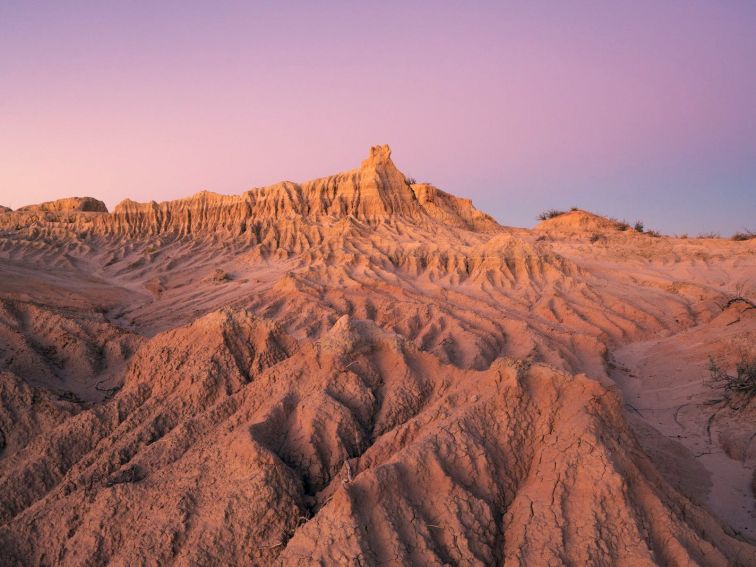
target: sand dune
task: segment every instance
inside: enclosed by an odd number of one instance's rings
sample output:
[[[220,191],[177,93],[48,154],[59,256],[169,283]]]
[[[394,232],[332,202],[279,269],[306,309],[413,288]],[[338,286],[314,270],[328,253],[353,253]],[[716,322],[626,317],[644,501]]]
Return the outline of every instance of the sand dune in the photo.
[[[719,394],[704,384],[709,355],[729,367],[743,354],[753,356],[756,312],[743,304],[721,309],[735,293],[756,296],[756,242],[653,237],[587,211],[573,211],[541,223],[532,230],[504,227],[463,200],[424,183],[410,183],[394,165],[388,146],[375,146],[359,168],[302,184],[284,182],[231,197],[209,193],[164,203],[121,202],[111,213],[91,198],[66,199],[0,214],[0,547],[7,565],[246,565],[753,565],[756,561],[753,488],[756,428],[754,401],[737,410],[708,402]]]

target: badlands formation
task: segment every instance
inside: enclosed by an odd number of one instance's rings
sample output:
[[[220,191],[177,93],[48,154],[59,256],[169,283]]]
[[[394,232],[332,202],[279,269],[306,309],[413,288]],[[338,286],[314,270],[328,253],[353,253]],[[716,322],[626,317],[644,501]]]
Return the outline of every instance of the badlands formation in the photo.
[[[284,182],[231,197],[208,193],[166,203],[121,202],[111,213],[95,198],[72,198],[0,213],[0,562],[4,565],[626,565],[755,565],[756,401],[725,399],[722,391],[707,385],[709,356],[730,372],[741,356],[755,357],[756,310],[729,298],[756,296],[756,240],[682,239],[647,235],[579,209],[543,222],[531,230],[503,227],[470,203],[427,184],[410,184],[393,163],[387,146],[378,146],[357,169],[301,184]]]

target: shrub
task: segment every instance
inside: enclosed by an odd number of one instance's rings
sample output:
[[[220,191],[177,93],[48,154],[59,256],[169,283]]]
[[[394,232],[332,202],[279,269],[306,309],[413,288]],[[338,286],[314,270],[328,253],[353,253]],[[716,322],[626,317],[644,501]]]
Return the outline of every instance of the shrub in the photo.
[[[570,208],[571,213],[572,212],[579,211],[579,208],[574,206]]]
[[[736,366],[736,371],[734,375],[729,374],[719,367],[712,357],[709,357],[710,387],[724,390],[725,400],[731,405],[735,404],[739,407],[745,407],[756,394],[756,358],[749,359],[743,356]]]
[[[644,223],[641,221],[636,221],[633,227],[636,232],[644,232]]]
[[[626,221],[617,221],[617,223],[616,227],[618,231],[622,231],[623,232],[629,230],[630,226]]]
[[[751,231],[747,230],[742,232],[738,231],[731,238],[731,240],[736,241],[745,241],[750,240],[756,238],[756,232]]]
[[[602,235],[597,233],[593,233],[590,237],[590,239],[589,239],[591,243],[595,243],[603,238]]]
[[[226,282],[231,279],[230,275],[225,271],[221,269],[216,269],[209,277],[210,281],[218,283]]]
[[[537,218],[542,221],[554,218],[559,216],[565,214],[565,211],[554,209],[550,209],[539,214]]]
[[[741,303],[745,305],[745,310],[756,309],[756,303],[755,303],[745,296],[745,283],[742,282],[736,286],[734,294],[730,295],[728,299],[724,305],[719,305],[724,312],[733,305]]]
[[[697,238],[702,239],[717,239],[721,238],[720,233],[711,232],[709,233],[702,233],[697,236]]]
[[[412,177],[408,177],[404,179],[407,185],[411,185],[416,184],[416,179]]]
[[[655,230],[649,230],[645,232],[647,233],[646,234],[652,237],[656,237],[657,238],[662,236],[660,232]]]

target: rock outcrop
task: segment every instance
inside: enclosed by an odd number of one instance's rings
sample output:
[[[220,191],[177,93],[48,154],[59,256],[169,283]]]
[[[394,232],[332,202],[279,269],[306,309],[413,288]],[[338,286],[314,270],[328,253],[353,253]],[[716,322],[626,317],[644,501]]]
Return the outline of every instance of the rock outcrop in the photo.
[[[421,224],[438,221],[452,227],[476,231],[494,231],[500,228],[494,219],[474,208],[469,200],[456,198],[426,184],[411,186],[392,161],[389,146],[374,146],[360,167],[340,174],[299,184],[286,181],[267,187],[252,190],[237,196],[228,196],[204,191],[189,198],[166,202],[139,203],[129,200],[120,202],[111,214],[99,218],[49,217],[46,221],[73,223],[77,229],[87,229],[99,234],[125,234],[131,236],[163,234],[183,236],[194,234],[217,234],[245,238],[286,222],[306,224],[327,222],[347,218],[372,224],[401,220]],[[95,211],[106,212],[103,203],[89,198],[73,198],[20,208],[18,213]],[[9,219],[0,226],[20,221]]]
[[[21,207],[16,211],[21,212],[57,212],[61,213],[80,212],[89,212],[108,213],[107,208],[103,202],[90,197],[72,197]]]

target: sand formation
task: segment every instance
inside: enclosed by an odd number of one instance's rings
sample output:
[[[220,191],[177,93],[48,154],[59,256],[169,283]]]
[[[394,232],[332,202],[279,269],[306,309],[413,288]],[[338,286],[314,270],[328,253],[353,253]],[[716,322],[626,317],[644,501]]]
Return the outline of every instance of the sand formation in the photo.
[[[756,242],[651,237],[585,211],[572,211],[527,230],[504,227],[463,200],[427,184],[410,183],[392,162],[388,146],[377,146],[358,169],[301,184],[284,182],[231,197],[208,193],[166,203],[121,202],[111,213],[97,200],[77,197],[0,213],[0,557],[4,565],[756,565],[753,486],[756,461],[756,401],[733,406],[704,384],[709,355],[728,368],[742,355],[754,357],[756,311],[739,302],[722,309],[734,294],[755,296]]]

